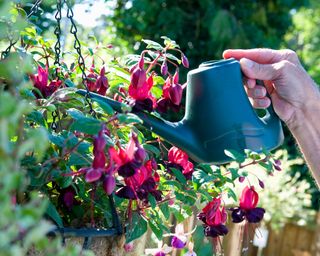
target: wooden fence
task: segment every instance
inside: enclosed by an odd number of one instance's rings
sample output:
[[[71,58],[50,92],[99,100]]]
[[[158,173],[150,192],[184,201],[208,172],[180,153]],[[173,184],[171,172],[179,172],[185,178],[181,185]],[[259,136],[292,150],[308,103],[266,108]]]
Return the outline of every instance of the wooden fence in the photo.
[[[305,227],[292,224],[286,224],[283,229],[278,231],[274,231],[268,227],[269,233],[267,245],[262,251],[262,253],[258,252],[258,248],[253,246],[252,244],[249,245],[249,249],[248,256],[255,256],[259,255],[268,256],[320,256],[320,213],[318,213],[317,220],[317,226],[310,228]],[[225,242],[225,256],[241,256],[241,248],[239,238],[240,231],[241,225],[231,225],[230,227],[231,231],[228,238]]]

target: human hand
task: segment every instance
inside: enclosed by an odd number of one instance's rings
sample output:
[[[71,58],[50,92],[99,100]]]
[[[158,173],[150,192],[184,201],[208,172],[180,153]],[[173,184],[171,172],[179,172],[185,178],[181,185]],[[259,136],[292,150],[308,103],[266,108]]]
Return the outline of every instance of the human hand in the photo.
[[[248,50],[237,49],[235,50],[226,50],[223,54],[223,58],[234,58],[240,60],[241,68],[247,79],[247,88],[248,96],[253,99],[253,106],[257,108],[267,108],[270,104],[270,100],[266,95],[266,89],[270,96],[275,111],[282,120],[287,124],[295,122],[299,113],[304,111],[308,103],[309,107],[312,103],[320,101],[320,94],[316,85],[301,65],[295,52],[291,50],[252,49]],[[256,79],[263,80],[266,88],[256,84]]]

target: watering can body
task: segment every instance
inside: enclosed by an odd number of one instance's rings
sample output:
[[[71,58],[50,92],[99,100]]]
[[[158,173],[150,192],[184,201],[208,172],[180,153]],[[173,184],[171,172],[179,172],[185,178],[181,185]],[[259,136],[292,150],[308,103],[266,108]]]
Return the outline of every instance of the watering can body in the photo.
[[[263,149],[271,150],[281,145],[283,138],[283,133],[280,121],[271,106],[266,110],[267,114],[262,118],[258,117],[249,100],[243,86],[241,71],[239,61],[232,59],[227,60],[213,61],[206,62],[200,65],[198,69],[193,70],[188,73],[187,84],[185,116],[181,121],[172,123],[156,117],[148,113],[142,112],[136,113],[143,121],[143,125],[183,150],[196,162],[214,164],[223,164],[233,160],[225,154],[225,150],[234,150],[241,153],[245,149],[249,149],[260,153]],[[93,99],[97,98],[105,101],[113,107],[116,111],[121,111],[120,103],[97,94],[91,93]],[[86,94],[86,90],[79,90],[79,93]]]

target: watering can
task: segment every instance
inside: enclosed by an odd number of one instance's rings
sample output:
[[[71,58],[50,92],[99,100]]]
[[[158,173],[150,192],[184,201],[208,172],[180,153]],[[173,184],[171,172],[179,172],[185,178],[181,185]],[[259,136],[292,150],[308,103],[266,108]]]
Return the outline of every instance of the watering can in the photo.
[[[170,122],[159,118],[149,113],[143,111],[136,113],[143,120],[143,125],[179,148],[185,151],[195,161],[200,163],[217,164],[224,164],[233,160],[225,154],[225,150],[234,150],[240,153],[247,149],[257,152],[264,150],[271,150],[282,144],[283,140],[283,133],[281,123],[271,105],[266,111],[266,115],[261,118],[257,115],[250,102],[244,89],[240,64],[236,59],[228,59],[226,60],[210,61],[202,63],[198,68],[189,72],[187,77],[186,105],[184,118],[178,122]],[[122,103],[95,93],[90,93],[92,100],[97,99],[108,103],[115,111],[122,112]],[[85,95],[88,91],[79,89],[78,93]]]

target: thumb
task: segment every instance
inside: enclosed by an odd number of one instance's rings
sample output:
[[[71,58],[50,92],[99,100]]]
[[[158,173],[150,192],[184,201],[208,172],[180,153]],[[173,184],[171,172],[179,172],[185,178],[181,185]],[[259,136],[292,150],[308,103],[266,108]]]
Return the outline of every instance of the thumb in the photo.
[[[274,68],[273,64],[260,64],[246,58],[242,58],[240,61],[241,68],[246,77],[253,79],[266,80],[273,80],[277,79],[279,75],[279,71],[278,70]]]

